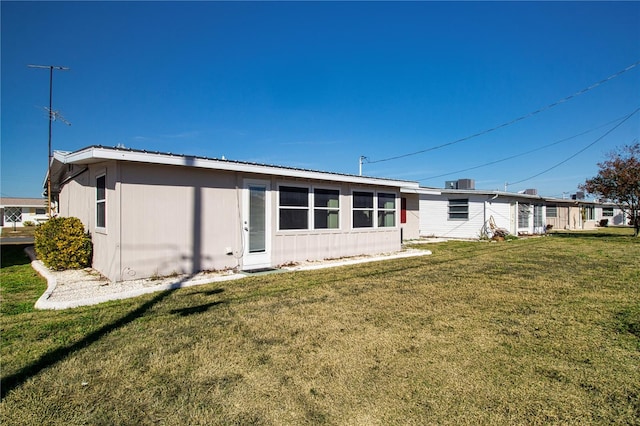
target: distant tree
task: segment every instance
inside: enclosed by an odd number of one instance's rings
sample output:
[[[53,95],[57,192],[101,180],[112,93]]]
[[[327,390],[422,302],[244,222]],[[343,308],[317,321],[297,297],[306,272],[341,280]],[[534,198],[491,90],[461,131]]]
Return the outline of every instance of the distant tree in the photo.
[[[640,233],[640,142],[625,146],[616,151],[609,153],[605,162],[598,163],[599,171],[596,176],[586,181],[580,188],[589,193],[610,201],[618,205],[634,226],[634,236],[638,237]]]

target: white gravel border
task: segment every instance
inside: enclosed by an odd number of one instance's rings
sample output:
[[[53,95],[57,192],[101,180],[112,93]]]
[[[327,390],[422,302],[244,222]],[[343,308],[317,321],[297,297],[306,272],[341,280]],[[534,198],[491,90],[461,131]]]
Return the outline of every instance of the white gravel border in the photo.
[[[98,275],[92,269],[62,271],[58,272],[49,270],[41,261],[36,259],[33,247],[29,247],[24,250],[32,260],[31,264],[32,268],[47,280],[47,289],[34,305],[36,309],[58,310],[93,305],[109,301],[131,298],[151,293],[213,283],[242,279],[250,275],[242,273],[223,272],[213,273],[201,273],[194,276],[170,277],[159,279],[142,279],[119,282],[111,282],[105,278]],[[292,266],[281,267],[280,269],[291,272],[313,270],[378,261],[429,255],[433,254],[428,250],[409,250],[400,252],[375,256],[365,256],[354,258],[309,262]]]

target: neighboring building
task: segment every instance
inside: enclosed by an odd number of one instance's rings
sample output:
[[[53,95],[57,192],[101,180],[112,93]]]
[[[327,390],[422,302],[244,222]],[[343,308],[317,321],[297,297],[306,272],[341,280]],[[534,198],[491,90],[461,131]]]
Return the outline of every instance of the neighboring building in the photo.
[[[601,226],[601,219],[607,219],[608,225],[622,225],[628,223],[619,207],[611,203],[604,203],[582,199],[576,200],[550,198],[539,196],[535,190],[528,190],[522,193],[514,193],[468,189],[435,189],[419,188],[419,236],[424,237],[434,236],[448,238],[475,239],[492,235],[492,227],[506,229],[511,235],[529,235],[544,234],[548,229],[565,230],[589,230]]]
[[[606,219],[607,221],[607,225],[619,226],[626,225],[630,225],[630,220],[618,206],[612,203],[602,203],[596,207],[596,214],[599,220]]]
[[[544,233],[546,228],[544,199],[536,195],[469,189],[433,189],[427,190],[423,188],[424,192],[420,196],[419,206],[420,218],[420,236],[424,237],[433,236],[449,238],[476,239],[491,233],[491,227],[504,229],[513,235],[534,234]]]
[[[47,200],[42,198],[22,198],[2,197],[0,200],[0,226],[5,227],[23,227],[25,222],[35,224],[42,223],[48,219],[46,208]]]
[[[546,213],[546,220],[548,224],[552,225],[554,229],[579,230],[585,230],[594,229],[599,226],[602,219],[607,219],[607,225],[624,225],[628,223],[621,209],[616,205],[612,203],[604,203],[596,201],[590,201],[583,199],[565,199],[545,198],[547,206]]]
[[[93,146],[73,152],[55,152],[51,170],[52,194],[57,201],[60,216],[77,216],[91,234],[94,248],[93,267],[113,281],[117,281],[161,275],[233,268],[248,270],[269,267],[295,262],[397,251],[401,249],[401,239],[418,237],[418,195],[402,194],[401,189],[418,191],[418,182],[357,176],[225,160]]]

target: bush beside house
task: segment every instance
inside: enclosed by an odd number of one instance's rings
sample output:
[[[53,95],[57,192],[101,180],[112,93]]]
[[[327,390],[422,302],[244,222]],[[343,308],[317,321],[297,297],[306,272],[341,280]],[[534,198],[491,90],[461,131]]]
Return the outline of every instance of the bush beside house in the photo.
[[[53,270],[75,269],[90,266],[92,257],[92,245],[90,235],[84,231],[84,227],[82,223],[78,218],[72,217],[57,217],[51,219],[37,228],[35,232],[35,250],[38,257],[46,266]]]

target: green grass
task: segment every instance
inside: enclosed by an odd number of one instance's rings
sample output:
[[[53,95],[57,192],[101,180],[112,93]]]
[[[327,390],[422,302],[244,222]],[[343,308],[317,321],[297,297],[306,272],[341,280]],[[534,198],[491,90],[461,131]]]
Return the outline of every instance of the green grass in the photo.
[[[7,424],[479,424],[640,424],[640,241],[625,230],[608,228],[588,233],[557,233],[552,236],[499,243],[452,242],[422,246],[434,255],[316,271],[270,275],[150,295],[136,299],[58,312],[43,311],[2,314],[2,390],[0,422]],[[3,299],[38,297],[4,292],[5,276],[28,271],[26,263],[7,273],[3,264]]]
[[[33,311],[35,301],[46,289],[46,282],[30,266],[30,260],[24,251],[25,245],[18,245],[14,246],[3,246],[0,251],[2,268],[0,270],[0,315],[13,315]]]

